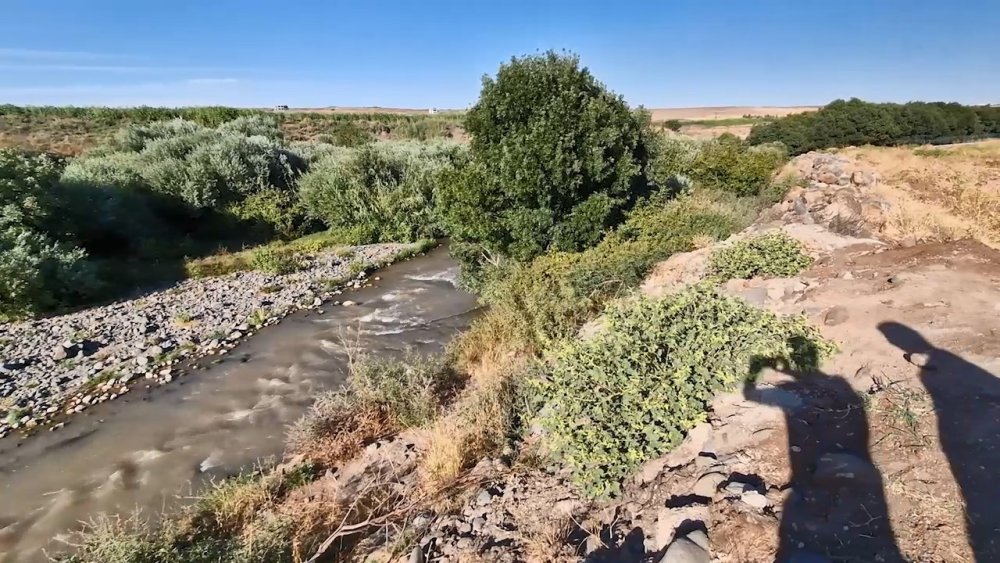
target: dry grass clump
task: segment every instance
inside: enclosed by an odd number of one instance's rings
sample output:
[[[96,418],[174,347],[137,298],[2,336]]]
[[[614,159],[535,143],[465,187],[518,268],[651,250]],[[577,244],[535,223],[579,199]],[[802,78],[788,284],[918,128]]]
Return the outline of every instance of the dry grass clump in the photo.
[[[288,433],[287,445],[292,455],[301,454],[325,466],[331,466],[351,458],[367,445],[404,429],[425,424],[436,417],[441,408],[453,397],[462,382],[457,373],[442,359],[429,359],[411,355],[401,360],[363,359],[351,365],[351,371],[345,389],[320,396],[305,416],[294,424]]]
[[[576,561],[580,558],[571,544],[574,534],[578,528],[575,522],[570,517],[555,517],[541,520],[539,527],[526,530],[524,541],[526,560],[532,563],[559,563]]]
[[[877,195],[891,204],[885,234],[894,239],[910,239],[914,241],[943,241],[972,237],[992,247],[1000,247],[1000,141],[985,142],[932,148],[884,148],[866,147],[841,151],[847,156],[855,158],[876,168],[884,180],[875,190]]]

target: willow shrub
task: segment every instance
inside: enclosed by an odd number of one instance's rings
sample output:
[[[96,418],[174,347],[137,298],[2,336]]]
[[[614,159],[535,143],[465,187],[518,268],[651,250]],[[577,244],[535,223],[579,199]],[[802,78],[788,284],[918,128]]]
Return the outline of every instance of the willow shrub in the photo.
[[[466,148],[455,143],[380,142],[362,147],[347,155],[336,153],[319,161],[299,181],[299,192],[303,207],[308,215],[334,229],[351,233],[356,243],[384,241],[410,241],[441,236],[442,230],[435,209],[435,189],[439,176],[464,158]]]
[[[539,416],[549,448],[572,472],[574,481],[587,494],[595,497],[616,495],[624,478],[642,463],[677,447],[689,429],[706,419],[710,401],[717,392],[730,389],[753,376],[752,367],[764,361],[780,363],[799,370],[816,368],[820,357],[833,350],[802,317],[779,317],[734,297],[719,296],[710,285],[701,284],[660,300],[639,300],[609,311],[602,331],[588,340],[570,340],[550,355],[548,374],[536,381],[545,404]]]

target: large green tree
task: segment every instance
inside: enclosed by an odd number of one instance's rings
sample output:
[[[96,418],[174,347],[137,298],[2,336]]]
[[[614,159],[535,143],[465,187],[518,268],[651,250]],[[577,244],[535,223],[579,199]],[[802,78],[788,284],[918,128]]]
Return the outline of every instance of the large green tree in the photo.
[[[579,250],[597,243],[606,231],[621,219],[622,212],[646,189],[646,114],[631,111],[623,99],[606,89],[575,56],[550,53],[516,58],[501,66],[495,77],[485,77],[479,101],[467,113],[465,126],[471,138],[471,161],[444,183],[438,197],[441,213],[453,237],[460,242],[473,243],[486,254],[526,260],[550,250]]]

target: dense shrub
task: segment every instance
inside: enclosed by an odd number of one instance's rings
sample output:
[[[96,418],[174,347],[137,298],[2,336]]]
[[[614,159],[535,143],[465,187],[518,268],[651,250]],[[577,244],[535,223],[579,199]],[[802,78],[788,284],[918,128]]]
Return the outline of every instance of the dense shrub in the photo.
[[[528,263],[508,262],[500,266],[485,269],[475,285],[498,316],[516,320],[519,337],[528,345],[540,348],[554,340],[572,335],[582,324],[598,313],[607,301],[638,285],[655,264],[675,253],[693,250],[699,239],[724,239],[750,222],[759,209],[755,201],[723,193],[697,192],[665,203],[657,199],[635,208],[620,228],[595,247],[579,253],[556,252],[541,256]]]
[[[690,176],[705,188],[729,191],[742,196],[754,196],[770,184],[775,172],[785,162],[785,156],[782,150],[775,147],[747,147],[736,135],[724,134],[702,145],[691,166]]]
[[[749,279],[755,277],[785,277],[794,276],[812,264],[812,258],[803,252],[803,248],[798,241],[781,231],[775,231],[740,240],[717,250],[710,257],[709,272],[723,279]]]
[[[944,144],[1000,135],[1000,107],[986,106],[965,106],[955,103],[933,102],[912,102],[904,104],[871,103],[852,98],[848,101],[837,100],[815,112],[787,116],[768,123],[754,126],[748,139],[751,144],[782,142],[792,155],[832,147],[855,146],[869,144],[882,146],[915,143]]]
[[[95,294],[99,285],[93,269],[85,260],[86,255],[83,250],[54,242],[41,233],[23,228],[9,227],[0,231],[0,320],[22,317],[70,305]]]
[[[0,228],[13,226],[41,230],[53,228],[56,218],[52,216],[59,205],[57,189],[59,177],[63,169],[63,164],[61,160],[43,155],[37,156],[28,155],[12,150],[0,150]]]
[[[305,210],[312,217],[335,229],[350,229],[358,239],[353,242],[407,241],[440,236],[442,232],[434,207],[435,184],[438,178],[463,158],[465,147],[452,143],[385,142],[364,146],[345,158],[337,153],[318,162],[300,181],[300,196]]]
[[[621,98],[610,93],[576,58],[550,53],[513,59],[501,67],[495,78],[485,78],[479,100],[467,114],[465,125],[471,136],[471,162],[442,186],[439,203],[449,231],[456,240],[478,244],[488,252],[526,261],[548,250],[577,251],[596,243],[621,218],[622,214],[647,187],[644,173],[647,160],[645,140],[647,117],[632,113]]]
[[[551,357],[549,374],[538,383],[546,405],[539,414],[550,448],[572,471],[575,482],[589,495],[598,496],[617,494],[622,479],[643,462],[676,447],[689,429],[705,419],[709,402],[716,392],[731,388],[752,375],[752,367],[763,358],[784,363],[796,369],[815,368],[818,355],[831,349],[802,318],[781,318],[734,298],[716,295],[712,288],[701,284],[659,301],[641,300],[609,312],[603,330],[591,339],[571,341]]]
[[[142,126],[130,126],[119,132],[108,147],[78,159],[67,167],[65,179],[77,183],[128,189],[143,189],[158,195],[173,198],[186,206],[190,215],[196,216],[204,209],[220,210],[267,189],[289,190],[305,167],[305,161],[280,146],[280,134],[275,123],[259,116],[241,118],[216,129],[209,129],[190,122],[179,120]]]

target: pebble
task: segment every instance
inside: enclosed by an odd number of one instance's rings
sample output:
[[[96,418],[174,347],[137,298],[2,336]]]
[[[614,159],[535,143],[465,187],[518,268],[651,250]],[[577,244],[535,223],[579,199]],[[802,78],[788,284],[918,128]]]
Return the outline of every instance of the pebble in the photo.
[[[347,273],[346,262],[316,259],[308,268],[282,277],[280,289],[269,294],[259,290],[274,283],[274,276],[258,272],[246,272],[213,278],[185,280],[168,289],[148,293],[135,299],[125,300],[64,315],[0,324],[0,399],[9,399],[18,404],[31,404],[34,412],[49,415],[62,411],[70,414],[84,410],[89,402],[71,402],[88,380],[110,369],[120,369],[123,373],[105,388],[93,390],[106,394],[136,377],[156,378],[163,354],[176,350],[179,356],[169,363],[215,351],[224,355],[235,341],[250,335],[248,320],[259,308],[272,313],[264,324],[275,324],[279,318],[342,290],[327,290],[321,280],[341,277]],[[355,247],[355,256],[370,264],[384,262],[407,245],[380,244]],[[233,327],[231,331],[220,333],[231,338],[224,346],[216,332],[221,327]],[[197,318],[197,323],[175,323],[181,314]],[[10,425],[0,417],[0,433],[6,432]],[[161,378],[169,382],[178,375],[170,372]],[[140,366],[133,374],[125,365]]]

